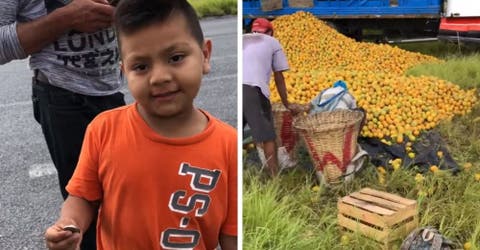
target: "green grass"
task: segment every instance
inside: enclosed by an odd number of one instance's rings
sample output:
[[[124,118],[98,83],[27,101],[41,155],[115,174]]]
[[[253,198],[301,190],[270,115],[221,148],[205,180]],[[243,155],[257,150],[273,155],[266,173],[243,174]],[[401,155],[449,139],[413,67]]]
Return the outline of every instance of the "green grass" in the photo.
[[[425,179],[421,184],[415,181],[415,171],[400,170],[387,174],[385,184],[380,184],[377,179],[377,174],[374,167],[369,167],[365,169],[351,182],[338,187],[324,188],[319,191],[314,191],[310,188],[316,184],[308,177],[312,173],[302,170],[298,170],[276,179],[262,182],[257,171],[250,166],[245,169],[245,181],[243,201],[244,225],[244,249],[378,249],[378,244],[357,234],[346,234],[349,241],[341,240],[342,235],[337,225],[337,199],[364,187],[371,187],[376,189],[398,194],[408,198],[418,200],[420,209],[420,225],[436,227],[447,237],[459,245],[463,245],[467,240],[480,246],[480,216],[478,212],[480,208],[480,183],[474,179],[473,173],[480,170],[478,166],[468,172],[464,171],[456,176],[451,176],[445,173],[425,175]],[[395,241],[393,248],[395,249],[401,245],[401,241]],[[426,196],[422,195],[421,191],[426,192]]]
[[[450,59],[446,62],[441,64],[428,64],[422,65],[411,69],[406,73],[409,75],[419,76],[422,75],[434,75],[438,77],[455,83],[459,85],[464,88],[480,87],[480,54],[474,56],[462,57],[458,57]]]
[[[310,249],[315,242],[312,237],[309,237],[305,229],[312,214],[301,206],[299,206],[295,197],[290,195],[280,196],[285,190],[280,186],[281,182],[271,182],[265,185],[257,178],[251,176],[248,188],[243,197],[245,211],[251,211],[245,214],[243,222],[245,226],[244,249]],[[302,240],[297,239],[302,238]]]
[[[435,56],[441,58],[447,58],[468,56],[475,53],[480,51],[480,46],[473,44],[457,44],[452,42],[446,41],[434,41],[432,42],[405,43],[393,45],[400,48],[410,51],[418,52]]]
[[[205,17],[217,16],[230,15],[237,15],[237,0],[189,0],[189,1],[197,12],[197,14],[200,18]]]
[[[244,165],[244,180],[243,201],[244,249],[380,249],[377,244],[357,234],[346,233],[343,239],[337,224],[337,199],[364,187],[368,187],[398,194],[404,197],[417,200],[419,204],[420,226],[432,226],[440,230],[442,234],[457,244],[460,249],[465,242],[470,242],[473,249],[480,249],[480,181],[475,180],[475,173],[480,173],[480,104],[477,102],[472,111],[464,116],[456,116],[450,121],[442,122],[437,128],[446,142],[451,155],[461,167],[467,162],[474,164],[471,168],[465,169],[455,176],[445,172],[428,173],[422,182],[415,181],[416,171],[404,169],[386,173],[384,185],[379,182],[377,172],[374,166],[370,165],[356,175],[352,182],[329,188],[321,187],[319,192],[311,189],[317,184],[314,174],[301,167],[306,161],[301,162],[295,171],[290,172],[272,180],[261,177],[257,165]],[[420,65],[407,71],[412,75],[432,75],[448,80],[465,88],[480,87],[480,55],[472,51],[466,55],[466,51],[441,55],[432,50],[432,43],[423,47],[417,44],[414,48],[421,53],[427,51],[445,60],[443,64]],[[402,241],[396,241],[391,249],[398,249]]]

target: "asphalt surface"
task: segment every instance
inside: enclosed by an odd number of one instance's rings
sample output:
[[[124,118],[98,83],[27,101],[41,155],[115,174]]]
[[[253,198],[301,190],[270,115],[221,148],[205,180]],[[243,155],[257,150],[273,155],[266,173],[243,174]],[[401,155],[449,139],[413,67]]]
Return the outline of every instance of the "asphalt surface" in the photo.
[[[56,220],[62,203],[56,173],[50,159],[48,152],[40,127],[33,118],[31,99],[31,73],[29,69],[27,60],[9,62],[5,65],[0,66],[0,79],[1,83],[0,96],[0,250],[13,249],[45,249],[43,234],[46,228]],[[237,119],[237,18],[232,16],[205,20],[201,22],[206,38],[212,39],[213,44],[212,65],[212,72],[205,77],[198,97],[195,102],[196,106],[205,109],[215,116],[236,127]],[[132,103],[132,97],[125,88],[126,102]]]

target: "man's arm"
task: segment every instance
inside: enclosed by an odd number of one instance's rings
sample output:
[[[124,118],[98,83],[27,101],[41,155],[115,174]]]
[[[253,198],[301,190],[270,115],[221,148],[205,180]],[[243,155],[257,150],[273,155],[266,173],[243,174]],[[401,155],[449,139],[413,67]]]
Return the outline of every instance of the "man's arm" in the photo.
[[[237,248],[237,236],[233,236],[222,234],[220,236],[220,245],[222,250],[236,250]]]
[[[64,33],[72,29],[84,32],[93,32],[111,26],[113,16],[114,8],[108,4],[107,0],[74,0],[66,6],[54,11],[48,15],[34,21],[17,24],[17,35],[21,46],[27,55],[40,51],[44,47],[58,39]]]
[[[34,1],[30,2],[29,9],[18,10],[18,4],[17,0],[11,0],[0,3],[0,65],[15,59],[22,59],[33,53],[37,52],[49,44],[56,40],[63,34],[73,29],[83,32],[92,32],[110,26],[113,16],[114,8],[109,5],[106,0],[74,0],[69,4],[52,12],[48,15],[37,19],[35,16],[29,16],[30,11],[37,13],[45,5],[40,1]],[[27,22],[20,22],[17,17],[24,14],[24,19],[35,19]]]
[[[288,108],[289,104],[288,100],[287,99],[287,93],[285,81],[282,71],[276,71],[278,72],[274,72],[274,79],[276,86],[276,88],[280,96],[282,102],[285,107]]]
[[[288,100],[288,96],[284,77],[282,71],[276,71],[278,72],[274,72],[274,79],[276,86],[276,88],[280,96],[283,105],[295,115],[296,114],[303,111],[302,108],[297,105],[290,104]]]
[[[63,204],[60,217],[55,224],[48,228],[45,234],[46,243],[49,249],[76,249],[81,240],[81,236],[89,226],[92,220],[96,210],[98,210],[98,203],[90,202],[82,198],[71,196],[68,197]],[[75,233],[63,229],[67,225],[72,225],[80,229],[80,233]]]

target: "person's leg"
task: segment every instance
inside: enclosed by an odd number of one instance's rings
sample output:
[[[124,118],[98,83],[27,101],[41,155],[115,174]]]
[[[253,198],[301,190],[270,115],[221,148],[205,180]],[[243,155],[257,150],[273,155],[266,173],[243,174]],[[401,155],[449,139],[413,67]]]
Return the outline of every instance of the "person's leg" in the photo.
[[[278,165],[277,148],[275,140],[271,141],[267,141],[263,142],[263,148],[266,160],[268,173],[272,176],[276,176],[278,172],[279,168]]]
[[[259,88],[246,85],[243,85],[243,116],[250,128],[255,142],[261,146],[264,151],[266,159],[266,163],[269,174],[274,175],[278,172],[278,163],[275,139],[276,137],[273,122],[273,117],[269,100],[262,94]]]
[[[83,141],[84,134],[87,126],[90,122],[99,112],[116,107],[120,106],[125,104],[122,93],[114,97],[106,97],[115,100],[99,106],[91,105],[86,97],[45,83],[38,82],[33,84],[32,101],[33,101],[35,118],[41,126],[49,151],[50,155],[58,173],[59,184],[62,196],[65,199],[68,195],[65,188],[75,169],[78,159]],[[90,227],[85,233],[81,245],[81,249],[96,249],[96,240],[95,235],[96,219],[92,223]]]

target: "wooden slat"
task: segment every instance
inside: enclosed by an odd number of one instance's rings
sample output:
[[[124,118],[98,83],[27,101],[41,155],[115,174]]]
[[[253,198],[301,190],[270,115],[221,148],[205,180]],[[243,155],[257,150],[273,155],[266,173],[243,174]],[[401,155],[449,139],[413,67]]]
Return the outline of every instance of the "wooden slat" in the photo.
[[[418,227],[418,219],[414,219],[414,220],[407,223],[391,231],[391,232],[388,238],[388,241],[393,241],[397,239],[402,239],[404,238],[411,232],[416,228]]]
[[[357,199],[366,201],[388,209],[398,211],[406,208],[407,206],[400,203],[395,202],[385,199],[370,195],[357,192],[355,192],[349,195],[349,196]]]
[[[350,204],[357,207],[382,215],[384,215],[389,216],[394,214],[396,212],[391,210],[373,205],[367,202],[360,200],[358,200],[348,196],[341,198],[341,201],[345,203]]]
[[[360,193],[367,194],[379,197],[393,201],[409,206],[416,205],[416,201],[414,200],[407,199],[397,195],[392,194],[385,192],[380,191],[369,188],[364,188],[360,190]]]
[[[397,224],[407,219],[412,217],[416,217],[418,214],[416,207],[411,208],[409,207],[401,212],[397,212],[396,214],[385,218],[385,220],[386,224],[390,227],[394,227]]]
[[[387,225],[383,216],[373,213],[364,210],[343,202],[339,201],[338,204],[338,213],[361,220],[373,225],[383,228],[385,228]]]
[[[384,241],[388,236],[390,231],[386,230],[382,231],[364,224],[358,222],[354,220],[348,218],[342,215],[343,214],[338,214],[338,221],[339,225],[346,228],[351,230],[362,234],[377,241],[384,242]]]

